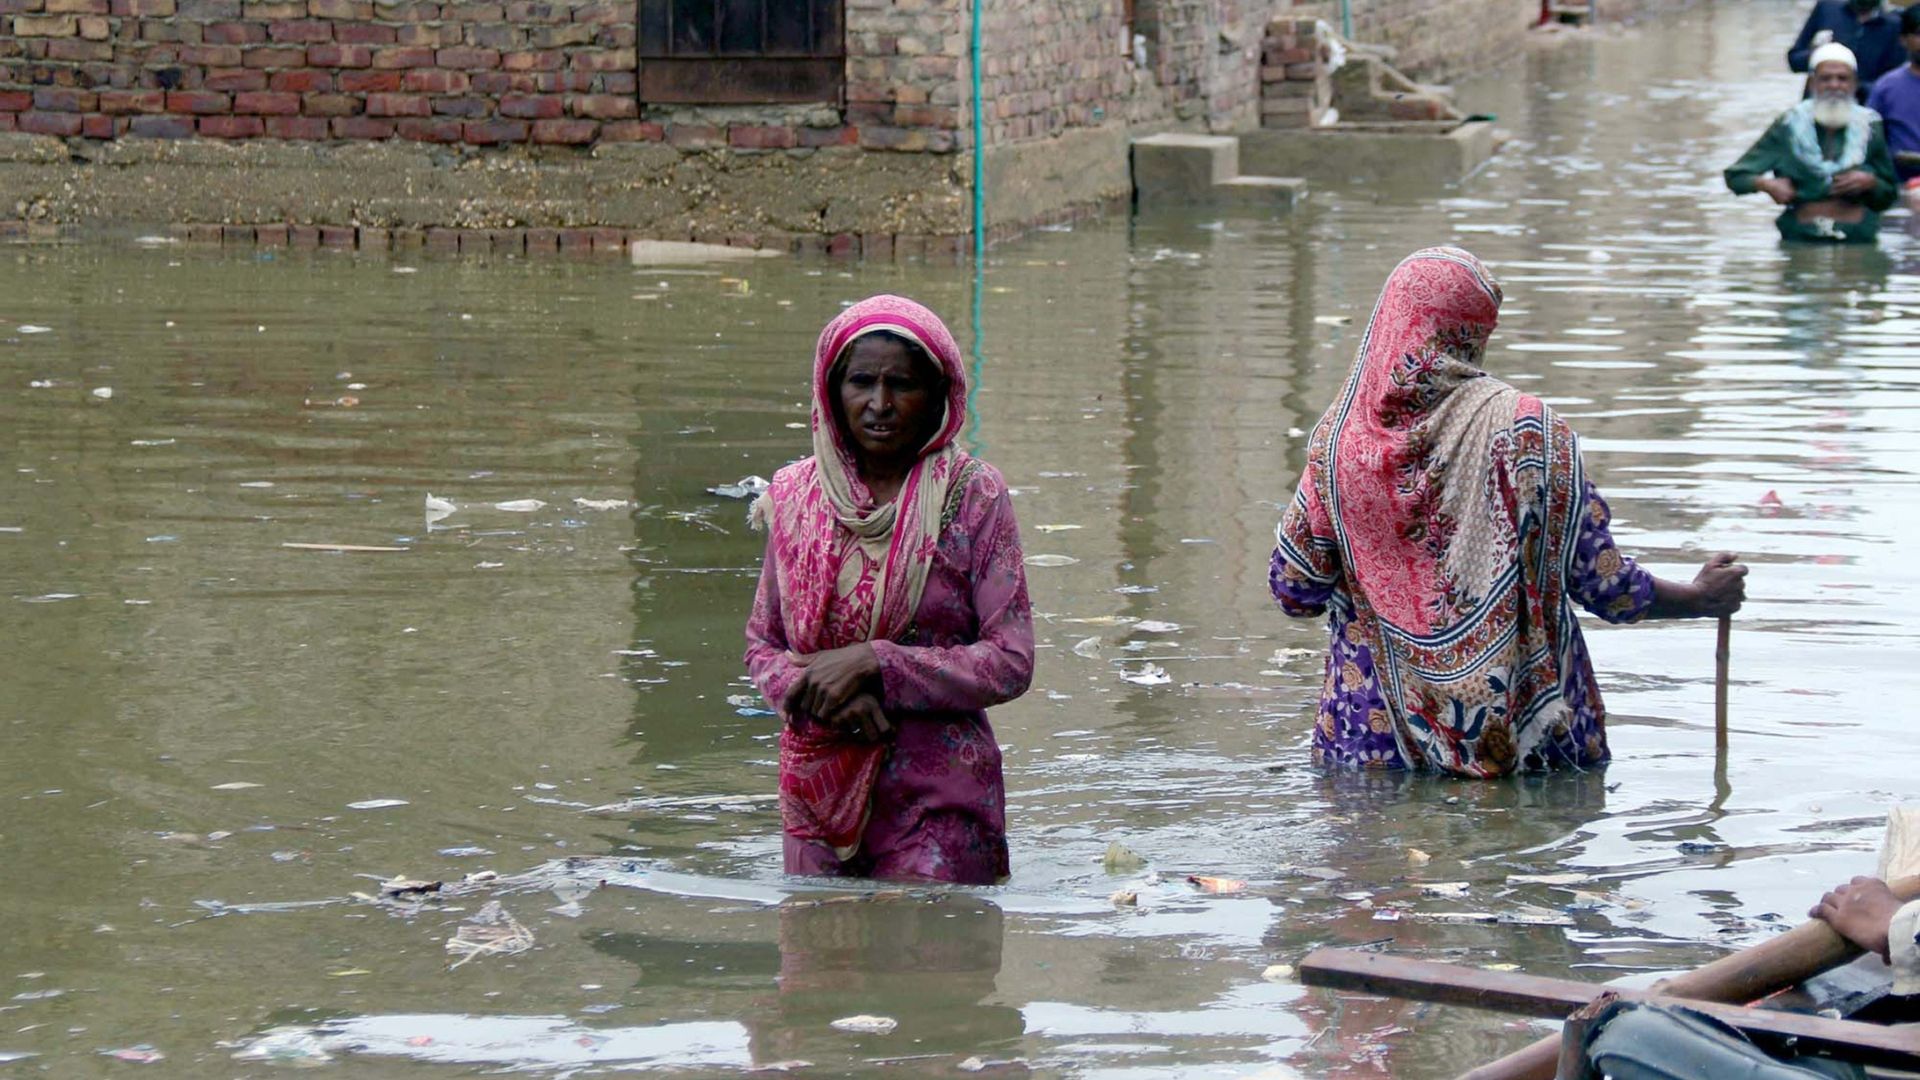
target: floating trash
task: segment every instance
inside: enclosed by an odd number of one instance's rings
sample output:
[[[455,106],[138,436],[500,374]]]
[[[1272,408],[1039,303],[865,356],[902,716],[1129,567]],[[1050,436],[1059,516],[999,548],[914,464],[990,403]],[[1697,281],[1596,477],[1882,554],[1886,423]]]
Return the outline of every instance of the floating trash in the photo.
[[[1096,636],[1082,639],[1071,648],[1076,655],[1091,659],[1100,659],[1102,652],[1102,643],[1100,638]]]
[[[235,781],[213,785],[211,790],[222,791],[231,791],[258,788],[262,786],[259,782]]]
[[[709,494],[732,499],[745,499],[756,498],[765,493],[770,487],[769,481],[757,475],[749,475],[735,483],[717,485],[706,489]]]
[[[461,858],[466,857],[482,857],[491,856],[495,854],[492,850],[480,846],[466,845],[439,849],[438,854],[447,857]]]
[[[514,955],[531,949],[535,943],[532,933],[515,919],[498,901],[488,901],[482,908],[462,924],[445,946],[447,952],[459,957],[451,967],[456,969],[477,957]]]
[[[22,324],[17,327],[17,332],[24,335],[29,335],[44,334],[53,332],[51,327],[32,324]]]
[[[1036,554],[1025,557],[1025,565],[1036,567],[1047,568],[1068,566],[1081,562],[1078,558],[1061,554]]]
[[[1194,885],[1202,891],[1213,894],[1232,894],[1244,891],[1248,888],[1246,881],[1221,877],[1200,875],[1189,875],[1186,879],[1188,883]]]
[[[632,505],[631,501],[626,499],[590,499],[582,497],[575,497],[572,503],[583,509],[595,511],[609,511],[625,508]]]
[[[294,1027],[275,1027],[263,1033],[234,1052],[232,1056],[234,1060],[263,1062],[271,1064],[311,1067],[329,1064],[334,1060],[325,1042],[310,1030]]]
[[[1147,686],[1163,685],[1172,682],[1171,677],[1166,670],[1152,663],[1148,663],[1140,670],[1136,672],[1125,672],[1120,676],[1123,680],[1136,685]]]
[[[1123,874],[1135,872],[1144,868],[1148,865],[1144,857],[1116,841],[1110,841],[1102,860],[1103,869],[1110,874]]]
[[[532,513],[544,508],[547,504],[543,500],[529,498],[524,499],[504,501],[493,504],[495,509],[508,512],[519,513]]]
[[[371,810],[397,807],[409,805],[408,800],[393,798],[376,798],[347,804],[347,808],[357,810]]]
[[[892,1018],[874,1015],[862,1014],[831,1021],[830,1027],[839,1031],[858,1034],[889,1034],[897,1028],[899,1022]]]
[[[141,1044],[131,1047],[115,1049],[102,1049],[101,1054],[123,1062],[146,1064],[156,1063],[165,1059],[165,1054],[148,1044]]]
[[[1177,623],[1154,620],[1143,620],[1132,627],[1133,631],[1148,633],[1173,633],[1182,630],[1183,626]]]
[[[91,396],[97,399],[104,400],[111,399],[115,393],[111,387],[97,387],[90,391]]]

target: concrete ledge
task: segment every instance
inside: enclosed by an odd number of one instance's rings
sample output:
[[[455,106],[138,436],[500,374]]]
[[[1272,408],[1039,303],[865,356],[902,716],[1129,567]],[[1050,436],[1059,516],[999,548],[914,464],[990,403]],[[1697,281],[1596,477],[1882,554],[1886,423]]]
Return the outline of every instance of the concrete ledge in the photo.
[[[1241,135],[1240,157],[1243,167],[1251,172],[1302,177],[1316,183],[1422,184],[1457,183],[1485,163],[1496,150],[1495,130],[1489,122],[1470,121],[1458,124],[1389,123],[1344,125],[1307,129],[1265,129]]]
[[[1131,147],[1133,184],[1136,201],[1141,204],[1162,201],[1180,203],[1207,202],[1215,197],[1214,188],[1237,177],[1241,168],[1240,143],[1235,137],[1166,133],[1134,140]]]

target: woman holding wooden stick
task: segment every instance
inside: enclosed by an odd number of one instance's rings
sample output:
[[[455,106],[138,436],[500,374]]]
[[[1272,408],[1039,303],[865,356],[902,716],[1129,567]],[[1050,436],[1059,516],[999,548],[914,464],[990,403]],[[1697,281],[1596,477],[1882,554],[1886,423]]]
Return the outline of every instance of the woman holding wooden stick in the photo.
[[[1730,615],[1743,603],[1745,569],[1730,553],[1713,556],[1690,584],[1659,579],[1618,552],[1608,531],[1609,509],[1587,477],[1572,429],[1540,401],[1488,375],[1480,365],[1502,301],[1500,286],[1479,259],[1457,248],[1432,248],[1409,256],[1391,275],[1375,308],[1350,379],[1314,430],[1298,491],[1276,534],[1270,589],[1288,615],[1328,617],[1331,648],[1313,747],[1316,762],[1350,767],[1432,769],[1476,779],[1562,766],[1591,767],[1609,760],[1602,702],[1575,613],[1576,604],[1611,622]]]

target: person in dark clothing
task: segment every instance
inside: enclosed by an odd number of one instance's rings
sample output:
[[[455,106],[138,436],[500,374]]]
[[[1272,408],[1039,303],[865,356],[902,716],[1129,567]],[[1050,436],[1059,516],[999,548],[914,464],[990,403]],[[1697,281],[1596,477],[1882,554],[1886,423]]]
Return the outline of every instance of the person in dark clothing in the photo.
[[[1920,177],[1920,3],[1901,10],[1899,20],[1902,44],[1909,54],[1909,64],[1883,75],[1868,94],[1867,106],[1882,116],[1885,133],[1901,180],[1909,184]]]
[[[1907,54],[1899,39],[1899,25],[1896,13],[1889,12],[1879,0],[1819,0],[1787,54],[1789,68],[1796,73],[1809,73],[1809,58],[1816,47],[1828,40],[1843,45],[1854,53],[1859,65],[1857,74],[1860,100],[1864,103],[1866,93],[1880,76],[1907,63]]]

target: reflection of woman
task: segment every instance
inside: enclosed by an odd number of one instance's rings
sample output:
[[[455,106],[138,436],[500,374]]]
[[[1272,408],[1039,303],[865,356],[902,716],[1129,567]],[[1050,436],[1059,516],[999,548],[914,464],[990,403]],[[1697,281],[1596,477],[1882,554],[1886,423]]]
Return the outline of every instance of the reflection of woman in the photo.
[[[1456,248],[1416,252],[1395,269],[1380,296],[1350,378],[1311,436],[1305,473],[1280,527],[1270,573],[1271,592],[1290,615],[1329,615],[1330,651],[1313,748],[1317,762],[1379,768],[1429,768],[1467,777],[1493,777],[1521,769],[1597,765],[1608,761],[1602,704],[1573,603],[1611,622],[1731,614],[1743,601],[1745,569],[1729,555],[1716,555],[1689,585],[1658,579],[1618,552],[1608,531],[1609,507],[1586,478],[1576,439],[1567,425],[1538,400],[1486,375],[1479,366],[1502,299],[1499,286],[1478,259]]]
[[[992,883],[1008,874],[1001,757],[983,709],[1024,694],[1032,675],[1033,635],[1020,543],[1006,485],[997,470],[952,445],[966,418],[966,373],[952,335],[931,311],[907,299],[879,295],[849,307],[822,331],[815,356],[812,421],[814,456],[780,470],[757,513],[769,526],[768,552],[747,633],[746,661],[756,685],[786,721],[781,737],[781,799],[787,872]]]

